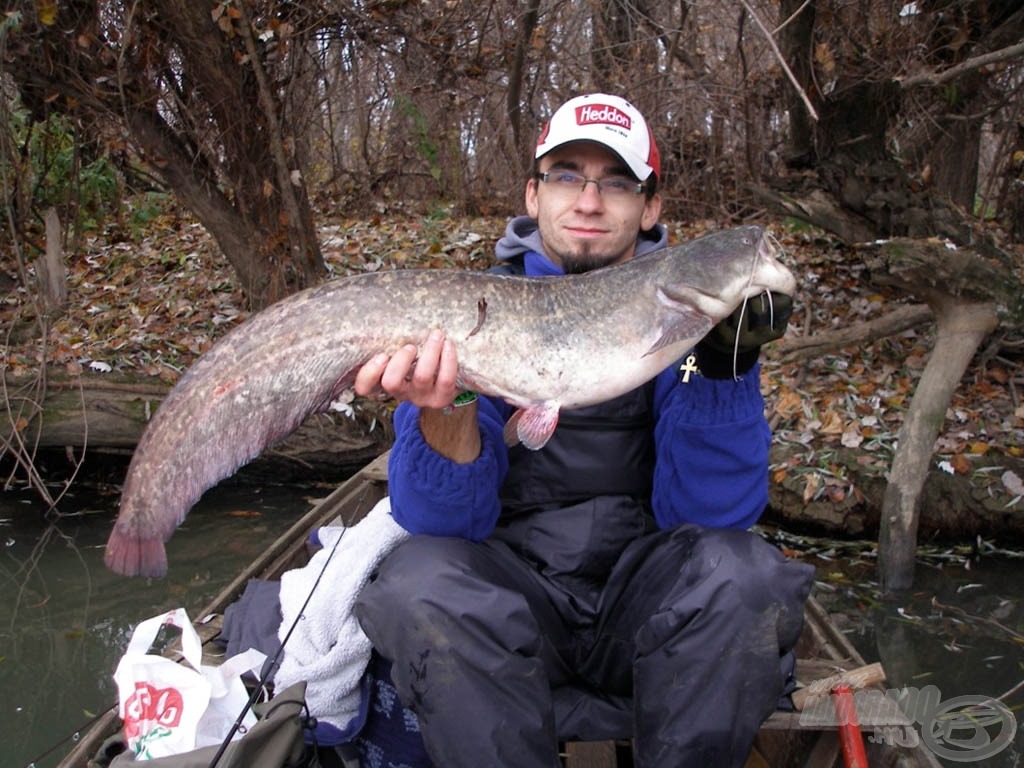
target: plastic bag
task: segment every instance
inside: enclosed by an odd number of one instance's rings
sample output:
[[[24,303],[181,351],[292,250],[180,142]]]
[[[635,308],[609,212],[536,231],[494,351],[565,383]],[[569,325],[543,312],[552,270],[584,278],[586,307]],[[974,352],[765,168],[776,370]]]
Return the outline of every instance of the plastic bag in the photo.
[[[250,697],[240,677],[247,670],[259,670],[266,656],[254,648],[233,657],[217,667],[201,665],[202,653],[201,642],[184,609],[179,608],[143,621],[136,628],[114,674],[119,696],[119,713],[124,723],[124,735],[130,751],[140,760],[174,755],[222,742]],[[165,657],[148,652],[160,629],[167,624],[181,628],[182,655],[187,663],[179,663]],[[257,721],[251,710],[243,721],[236,738]]]

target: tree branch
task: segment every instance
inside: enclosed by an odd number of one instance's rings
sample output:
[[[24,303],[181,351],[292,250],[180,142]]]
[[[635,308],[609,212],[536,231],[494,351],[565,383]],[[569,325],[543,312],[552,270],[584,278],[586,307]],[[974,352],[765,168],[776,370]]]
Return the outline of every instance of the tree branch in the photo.
[[[925,85],[936,86],[958,78],[963,75],[979,68],[1024,54],[1024,41],[1015,45],[974,57],[941,72],[928,71],[904,77],[897,77],[896,81],[903,89]]]
[[[844,347],[869,344],[881,338],[889,337],[933,320],[933,311],[926,305],[917,304],[900,307],[884,315],[865,322],[807,336],[788,336],[771,346],[766,352],[765,359],[775,363],[790,363],[836,352]]]

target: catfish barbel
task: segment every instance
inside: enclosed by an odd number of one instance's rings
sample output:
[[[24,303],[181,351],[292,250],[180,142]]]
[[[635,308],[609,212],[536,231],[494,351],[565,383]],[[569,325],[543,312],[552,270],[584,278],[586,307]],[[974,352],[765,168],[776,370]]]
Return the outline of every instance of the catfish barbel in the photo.
[[[359,368],[378,352],[391,354],[407,343],[422,345],[431,329],[442,329],[457,347],[460,386],[504,399],[517,408],[505,432],[534,450],[542,447],[556,427],[559,409],[594,405],[634,389],[669,366],[747,298],[768,290],[792,295],[796,285],[792,274],[775,259],[774,249],[760,227],[746,226],[715,233],[612,266],[565,277],[523,277],[459,270],[404,270],[377,272],[336,279],[285,298],[249,318],[218,341],[188,369],[158,409],[135,449],[123,488],[119,514],[105,549],[105,564],[122,575],[163,576],[167,567],[164,543],[205,491],[296,429],[311,414],[324,410],[352,385]]]

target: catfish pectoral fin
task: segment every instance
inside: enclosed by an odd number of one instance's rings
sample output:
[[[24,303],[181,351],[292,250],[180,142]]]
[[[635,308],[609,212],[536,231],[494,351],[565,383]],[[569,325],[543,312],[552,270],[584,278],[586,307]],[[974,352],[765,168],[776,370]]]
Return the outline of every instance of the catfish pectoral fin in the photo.
[[[560,407],[558,402],[551,401],[544,404],[517,410],[507,422],[504,429],[504,439],[507,446],[513,446],[520,442],[527,448],[531,450],[539,450],[547,443],[557,426]]]
[[[125,530],[115,525],[108,539],[104,556],[104,564],[117,574],[125,576],[164,577],[167,571],[166,550],[162,539],[143,538],[137,531]]]
[[[687,308],[686,310],[673,313],[663,327],[661,336],[644,355],[645,357],[683,340],[700,339],[712,329],[712,319],[694,309]]]
[[[516,410],[508,420],[504,426],[503,431],[503,439],[506,446],[510,448],[518,444],[520,440],[517,429],[518,422],[522,414],[522,410]]]

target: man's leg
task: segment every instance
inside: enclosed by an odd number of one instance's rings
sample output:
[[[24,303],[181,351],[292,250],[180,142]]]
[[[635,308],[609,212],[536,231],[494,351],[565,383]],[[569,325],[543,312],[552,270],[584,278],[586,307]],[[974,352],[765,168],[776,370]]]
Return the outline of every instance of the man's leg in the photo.
[[[417,714],[429,756],[439,768],[476,768],[483,766],[550,768],[560,765],[550,689],[560,676],[561,664],[554,647],[565,634],[535,573],[501,544],[482,544],[455,539],[422,536],[406,541],[386,558],[375,580],[364,589],[354,611],[378,653],[392,661],[392,676],[402,700]]]
[[[614,694],[633,690],[637,765],[641,768],[682,768],[686,766],[742,766],[761,722],[773,711],[785,684],[779,658],[794,645],[802,628],[803,604],[809,591],[814,568],[787,561],[776,549],[748,532],[683,526],[651,535],[632,544],[618,564],[606,591],[599,639],[588,662],[588,674],[603,678]]]

